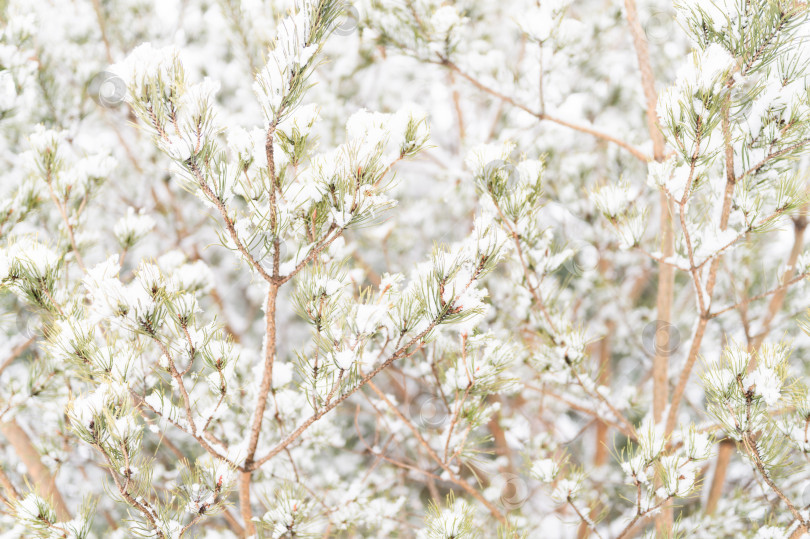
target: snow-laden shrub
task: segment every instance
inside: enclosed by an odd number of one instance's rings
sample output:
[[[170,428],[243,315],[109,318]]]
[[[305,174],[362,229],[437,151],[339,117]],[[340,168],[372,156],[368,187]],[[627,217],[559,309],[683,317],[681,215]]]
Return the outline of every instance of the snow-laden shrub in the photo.
[[[0,533],[1,537],[422,537],[434,539],[485,537],[800,537],[810,533],[808,338],[805,240],[810,113],[808,5],[791,0],[604,1],[212,0],[28,2],[1,1],[0,78],[0,336]]]

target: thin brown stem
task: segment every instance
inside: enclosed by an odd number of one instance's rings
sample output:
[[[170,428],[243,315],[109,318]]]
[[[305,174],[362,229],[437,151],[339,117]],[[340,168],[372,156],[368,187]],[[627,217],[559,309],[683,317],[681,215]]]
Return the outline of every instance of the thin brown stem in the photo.
[[[23,463],[32,479],[32,485],[45,498],[51,502],[60,521],[68,521],[72,518],[65,502],[56,486],[55,478],[41,461],[39,452],[28,435],[14,419],[8,422],[0,422],[0,431],[14,449],[17,456]]]
[[[275,446],[263,457],[254,461],[249,468],[253,470],[257,469],[270,460],[296,440],[314,423],[351,396],[383,370],[397,360],[413,354],[416,350],[407,351],[415,346],[422,346],[422,341],[439,323],[438,319],[432,322],[428,327],[395,352],[384,362],[364,376],[357,385],[317,411],[286,438]]]
[[[106,24],[102,11],[102,8],[100,0],[92,0],[93,8],[96,16],[105,50],[107,60],[111,65],[114,61],[111,51],[111,48],[107,33]]]
[[[645,34],[639,19],[635,0],[624,0],[625,12],[637,57],[646,104],[645,112],[649,134],[653,144],[653,159],[659,162],[664,159],[665,151],[664,137],[659,128],[657,114],[657,95],[655,87],[655,78],[650,59],[648,45]],[[668,392],[668,369],[670,345],[669,341],[670,331],[656,331],[653,364],[653,417],[656,422],[661,421],[666,405]],[[670,324],[674,289],[674,268],[666,264],[659,264],[659,273],[656,300],[656,314],[658,323]],[[674,254],[674,238],[670,204],[663,190],[660,196],[660,219],[662,256],[665,260]],[[659,534],[668,533],[672,527],[672,508],[665,504],[664,510],[656,517],[656,528]],[[681,218],[683,221],[683,207],[681,207]]]
[[[511,105],[530,114],[540,120],[544,120],[581,132],[617,145],[626,150],[636,158],[644,162],[650,161],[650,157],[628,143],[606,133],[587,126],[577,124],[549,115],[544,112],[537,112],[506,95],[485,85],[475,78],[463,71],[454,63],[446,58],[441,58],[435,62],[448,68],[472,84],[478,89]]]
[[[15,501],[19,499],[19,496],[12,482],[6,473],[4,469],[0,465],[0,484],[6,492],[8,499]]]
[[[712,316],[716,316],[731,309],[746,305],[751,301],[772,295],[765,318],[762,324],[762,331],[752,338],[748,350],[752,352],[748,367],[749,373],[756,367],[756,354],[771,329],[771,325],[774,318],[781,309],[790,285],[805,278],[805,274],[793,277],[797,260],[804,247],[804,234],[807,224],[805,215],[801,215],[794,220],[794,242],[786,266],[786,271],[781,285],[773,290],[749,298],[730,308],[719,311]],[[734,447],[733,442],[726,440],[720,444],[713,480],[706,507],[706,514],[712,514],[723,491],[726,473]]]
[[[770,331],[774,320],[776,316],[782,308],[790,285],[804,278],[805,275],[794,276],[796,272],[796,265],[799,257],[804,249],[804,236],[807,225],[807,218],[803,215],[794,219],[794,241],[785,268],[781,285],[774,291],[765,316],[761,324],[762,330],[754,337],[751,348],[757,351]]]
[[[431,458],[447,475],[451,482],[460,487],[487,508],[492,515],[502,524],[506,525],[507,521],[505,516],[477,490],[471,486],[468,482],[458,477],[433,449],[410,420],[403,415],[384,393],[375,386],[372,381],[367,384],[389,408],[406,426],[413,434],[417,440]]]
[[[18,345],[13,349],[10,354],[3,362],[0,366],[0,373],[1,373],[18,358],[36,341],[36,337],[30,337],[29,339],[22,343]]]
[[[801,514],[795,505],[773,481],[761,458],[755,441],[749,432],[744,434],[742,440],[744,449],[752,459],[763,480],[768,486],[788,508],[794,519],[798,521],[801,529],[808,530],[808,523]]]
[[[666,436],[672,433],[675,427],[679,407],[689,378],[700,349],[701,344],[709,318],[709,312],[721,257],[716,255],[711,262],[705,290],[707,300],[698,322],[686,362],[680,374],[670,406],[666,424]],[[731,176],[727,176],[727,180],[719,226],[719,230],[726,230],[730,214],[735,183],[731,180],[735,177],[732,172]],[[698,294],[702,294],[702,290],[698,290]],[[724,108],[726,115],[728,110]]]
[[[247,450],[246,467],[249,468],[257,447],[261,430],[261,425],[272,384],[273,365],[276,353],[276,304],[279,287],[275,283],[271,283],[267,294],[266,313],[265,348],[264,369],[250,432],[250,437]]]
[[[224,225],[236,247],[246,260],[261,276],[264,280],[268,282],[272,281],[272,277],[247,249],[238,237],[234,222],[229,215],[225,205],[216,195],[207,183],[202,173],[197,165],[192,162],[191,169],[194,174],[200,188],[203,193],[215,206],[221,215]]]
[[[86,268],[79,250],[75,237],[73,225],[71,223],[65,206],[59,201],[53,188],[50,169],[47,174],[46,182],[51,199],[54,203],[59,211],[68,234],[68,238],[77,263],[84,274],[86,272]]]
[[[733,454],[736,445],[731,439],[724,439],[719,445],[717,458],[714,475],[705,507],[705,513],[709,515],[713,514],[722,495],[726,475],[727,467]]]

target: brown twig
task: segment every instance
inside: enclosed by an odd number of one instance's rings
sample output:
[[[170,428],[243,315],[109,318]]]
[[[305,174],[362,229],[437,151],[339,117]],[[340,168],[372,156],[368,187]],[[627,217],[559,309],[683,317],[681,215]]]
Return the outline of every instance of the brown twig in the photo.
[[[502,524],[507,525],[506,517],[490,502],[478,491],[474,488],[466,481],[458,477],[433,449],[410,420],[404,416],[390,400],[386,397],[384,393],[375,386],[372,381],[367,384],[377,395],[406,426],[412,433],[431,458],[446,473],[449,480],[461,488],[487,508],[494,518],[495,518]]]
[[[6,473],[2,466],[0,466],[0,484],[6,492],[9,499],[15,501],[19,499],[19,496],[12,482]]]
[[[384,369],[397,360],[412,354],[417,350],[407,351],[417,345],[421,346],[423,338],[437,326],[439,320],[434,320],[428,327],[391,355],[387,360],[363,377],[356,386],[321,408],[311,416],[292,433],[270,450],[266,455],[252,463],[250,469],[255,470],[271,459],[300,437],[301,434],[322,417],[356,392]]]
[[[722,495],[727,468],[736,445],[731,439],[724,439],[719,445],[717,459],[713,478],[705,507],[705,513],[709,515],[713,514]]]
[[[646,162],[650,160],[648,156],[628,143],[608,134],[590,127],[577,124],[549,115],[544,112],[537,112],[506,95],[485,85],[470,75],[460,69],[455,63],[444,57],[440,57],[435,63],[446,67],[468,81],[480,90],[493,96],[521,110],[530,114],[540,120],[545,120],[595,137],[617,145],[626,150],[639,160]]]
[[[11,352],[8,358],[6,358],[0,366],[0,374],[19,357],[36,341],[36,337],[31,336],[29,339],[15,347]]]
[[[65,502],[57,488],[54,477],[40,459],[40,454],[28,435],[14,419],[8,422],[0,422],[0,431],[14,449],[17,456],[24,464],[33,481],[32,483],[44,498],[49,499],[53,504],[54,509],[60,521],[68,521],[72,518]]]

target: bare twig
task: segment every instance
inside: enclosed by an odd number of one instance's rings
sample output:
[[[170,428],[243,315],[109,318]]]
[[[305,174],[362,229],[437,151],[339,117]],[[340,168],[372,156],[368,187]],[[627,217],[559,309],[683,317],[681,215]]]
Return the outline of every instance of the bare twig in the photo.
[[[626,150],[639,160],[646,162],[650,160],[648,156],[628,143],[606,133],[590,127],[577,124],[549,115],[544,112],[537,112],[502,93],[485,85],[470,75],[460,69],[455,63],[443,57],[434,62],[446,67],[471,83],[477,88],[517,108],[534,116],[540,120],[545,120],[595,137],[617,145]]]
[[[0,422],[0,431],[14,449],[17,456],[25,466],[32,479],[32,483],[44,498],[48,499],[52,502],[57,515],[60,521],[69,521],[72,517],[56,485],[54,477],[40,459],[40,454],[28,435],[14,419],[8,422]]]
[[[3,362],[0,366],[0,373],[1,373],[28,349],[36,340],[36,338],[32,336],[29,339],[15,347],[11,352],[9,356]]]

